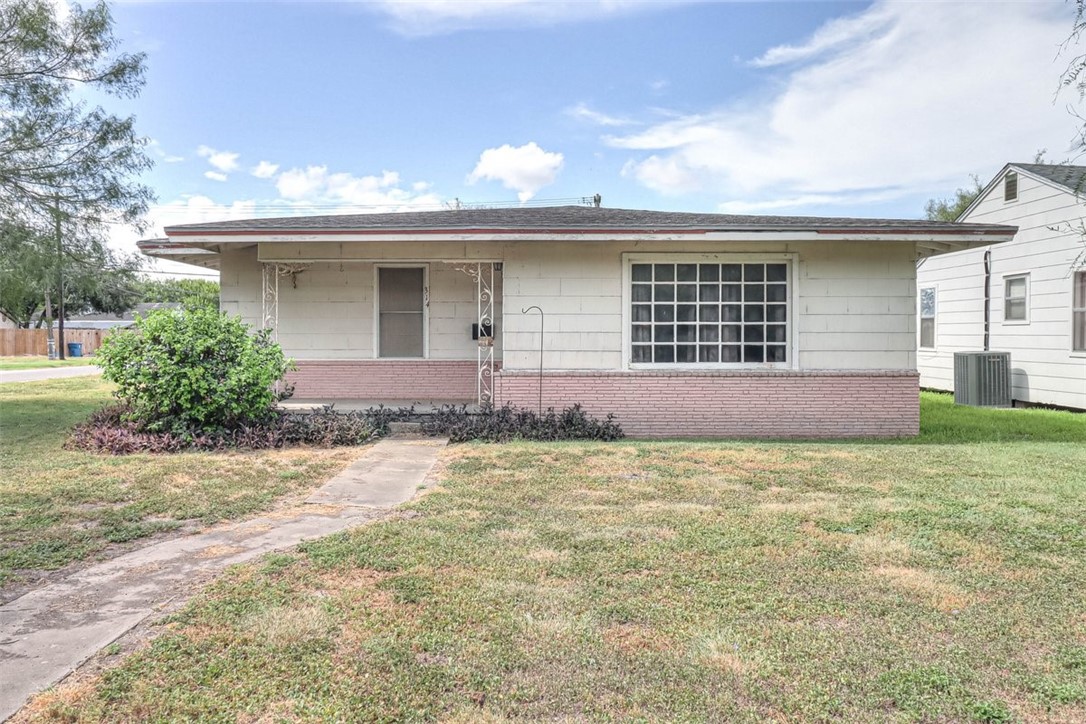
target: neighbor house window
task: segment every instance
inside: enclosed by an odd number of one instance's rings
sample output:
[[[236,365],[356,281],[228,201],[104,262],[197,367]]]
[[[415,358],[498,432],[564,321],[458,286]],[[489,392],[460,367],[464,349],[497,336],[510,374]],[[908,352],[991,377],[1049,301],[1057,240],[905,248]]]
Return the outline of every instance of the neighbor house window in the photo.
[[[767,364],[786,365],[789,361],[789,264],[783,261],[745,261],[741,263],[631,263],[630,358],[632,364],[661,364],[724,365]]]
[[[1086,271],[1079,271],[1074,274],[1072,300],[1072,349],[1077,352],[1086,352]]]
[[[1008,172],[1004,178],[1004,201],[1016,201],[1018,197],[1018,174],[1015,172]]]
[[[1004,277],[1004,321],[1011,322],[1028,322],[1028,316],[1029,274],[1009,276]]]
[[[919,302],[920,310],[920,338],[919,347],[933,350],[935,346],[936,289],[932,287],[920,288]]]
[[[420,358],[425,356],[424,322],[425,318],[425,269],[421,267],[378,267],[378,356],[384,358]]]

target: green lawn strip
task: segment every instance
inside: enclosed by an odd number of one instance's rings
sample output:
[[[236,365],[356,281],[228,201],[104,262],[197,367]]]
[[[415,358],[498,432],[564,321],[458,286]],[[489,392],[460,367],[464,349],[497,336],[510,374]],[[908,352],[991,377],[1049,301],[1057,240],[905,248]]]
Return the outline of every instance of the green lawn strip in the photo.
[[[923,391],[921,395],[921,432],[918,438],[904,441],[922,444],[937,443],[1006,442],[1015,441],[1086,442],[1086,413],[1037,408],[1021,408],[1005,409],[958,406],[953,403],[953,394]]]
[[[539,719],[946,721],[1084,720],[1086,710],[1086,447],[1072,443],[1034,442],[947,445],[643,443],[518,445],[457,447],[441,487],[410,506],[417,516],[354,529],[233,570],[166,625],[161,637],[90,686],[40,698],[33,709],[40,717],[102,721],[137,719],[231,719],[256,711],[272,718],[386,720],[441,718],[456,721]]]
[[[45,357],[26,356],[28,357],[2,356],[0,360],[0,371],[14,371],[45,368],[94,365],[94,357],[67,358],[63,360],[51,360]]]
[[[139,539],[192,522],[202,524],[243,517],[272,506],[276,498],[319,484],[358,451],[299,450],[250,453],[109,456],[61,449],[67,429],[110,400],[111,385],[97,378],[75,378],[49,381],[0,385],[0,585],[19,579],[29,572],[54,569],[92,556],[110,544]]]

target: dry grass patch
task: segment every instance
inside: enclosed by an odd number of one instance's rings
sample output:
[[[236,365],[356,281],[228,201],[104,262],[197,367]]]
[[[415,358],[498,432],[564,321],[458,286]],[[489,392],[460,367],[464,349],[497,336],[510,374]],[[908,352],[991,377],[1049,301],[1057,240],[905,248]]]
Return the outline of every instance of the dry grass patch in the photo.
[[[897,588],[914,595],[918,599],[943,612],[959,611],[973,604],[977,597],[932,572],[904,566],[879,566],[871,572]]]

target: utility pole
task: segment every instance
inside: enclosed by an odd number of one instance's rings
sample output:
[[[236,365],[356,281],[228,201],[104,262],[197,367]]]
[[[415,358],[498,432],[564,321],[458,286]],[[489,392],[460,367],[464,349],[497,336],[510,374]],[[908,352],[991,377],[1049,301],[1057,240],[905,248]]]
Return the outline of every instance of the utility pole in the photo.
[[[64,321],[65,315],[63,265],[63,246],[61,216],[59,194],[55,198],[54,213],[56,250],[57,254],[56,265],[56,279],[58,299],[58,335],[56,347],[56,357],[61,360],[65,360],[65,348]]]

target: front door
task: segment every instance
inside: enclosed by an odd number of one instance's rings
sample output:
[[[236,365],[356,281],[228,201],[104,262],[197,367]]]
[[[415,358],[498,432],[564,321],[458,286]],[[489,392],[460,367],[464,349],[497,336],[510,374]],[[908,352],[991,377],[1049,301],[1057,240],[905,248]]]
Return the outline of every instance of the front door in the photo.
[[[425,356],[425,269],[421,267],[378,267],[378,356],[382,358],[421,358]]]

